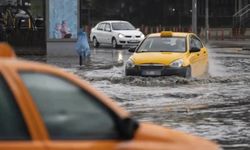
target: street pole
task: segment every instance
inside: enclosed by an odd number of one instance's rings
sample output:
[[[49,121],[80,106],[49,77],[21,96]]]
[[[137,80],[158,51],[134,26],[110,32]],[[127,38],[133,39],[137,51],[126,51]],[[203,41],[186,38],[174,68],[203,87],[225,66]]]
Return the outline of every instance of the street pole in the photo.
[[[235,6],[235,12],[233,13],[236,13],[238,11],[237,0],[235,0],[234,4]]]
[[[192,0],[192,32],[196,34],[197,32],[197,0]]]
[[[206,6],[205,11],[205,28],[206,42],[207,43],[209,39],[209,5],[208,0],[206,0],[206,4],[205,8]]]
[[[241,10],[242,8],[242,0],[239,0],[239,3],[238,10]]]

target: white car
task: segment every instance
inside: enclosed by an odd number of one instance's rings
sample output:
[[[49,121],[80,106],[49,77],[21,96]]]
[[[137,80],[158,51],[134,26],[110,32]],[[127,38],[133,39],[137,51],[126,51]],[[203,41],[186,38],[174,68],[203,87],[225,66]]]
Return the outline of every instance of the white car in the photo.
[[[145,37],[143,33],[137,29],[130,23],[126,21],[104,21],[99,23],[91,30],[90,39],[93,43],[94,47],[99,47],[101,43],[102,44],[111,44],[113,48],[116,48],[124,46],[137,46]]]

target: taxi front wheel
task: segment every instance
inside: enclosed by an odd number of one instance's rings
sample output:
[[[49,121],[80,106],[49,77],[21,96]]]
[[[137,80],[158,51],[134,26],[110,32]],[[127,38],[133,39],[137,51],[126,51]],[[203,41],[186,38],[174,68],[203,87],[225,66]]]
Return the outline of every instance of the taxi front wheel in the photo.
[[[125,70],[125,76],[131,76],[131,73],[128,72],[126,68]]]
[[[192,74],[191,67],[189,66],[186,71],[185,77],[187,78],[191,78],[192,76]]]

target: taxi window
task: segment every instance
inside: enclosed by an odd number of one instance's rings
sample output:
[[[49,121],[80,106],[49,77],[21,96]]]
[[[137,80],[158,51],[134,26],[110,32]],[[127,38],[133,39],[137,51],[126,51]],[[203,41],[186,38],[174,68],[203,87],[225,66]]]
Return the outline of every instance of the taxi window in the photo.
[[[186,50],[186,38],[182,37],[150,37],[146,39],[145,39],[138,49],[137,53],[138,52],[185,52]]]
[[[117,138],[118,135],[115,124],[113,120],[113,117],[109,110],[93,97],[79,87],[64,79],[56,76],[45,74],[40,73],[36,73],[22,72],[21,76],[32,96],[35,102],[48,129],[49,134],[52,140],[56,140],[69,139],[104,139]]]
[[[14,97],[11,92],[7,84],[2,76],[0,74],[0,141],[11,140],[30,140],[30,136],[24,120],[18,107],[15,101]]]
[[[200,40],[193,36],[191,38],[190,45],[190,49],[194,47],[200,48],[204,47],[203,46]]]

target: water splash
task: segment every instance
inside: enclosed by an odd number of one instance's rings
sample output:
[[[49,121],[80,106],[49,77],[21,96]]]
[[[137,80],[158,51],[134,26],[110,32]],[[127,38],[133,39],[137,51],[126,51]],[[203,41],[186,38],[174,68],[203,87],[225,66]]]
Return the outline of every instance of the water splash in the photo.
[[[218,58],[218,54],[214,52],[216,52],[216,49],[208,48],[209,64],[209,72],[210,76],[214,77],[217,76],[227,76],[227,75],[226,71],[227,73],[225,66],[224,67],[222,63]]]

